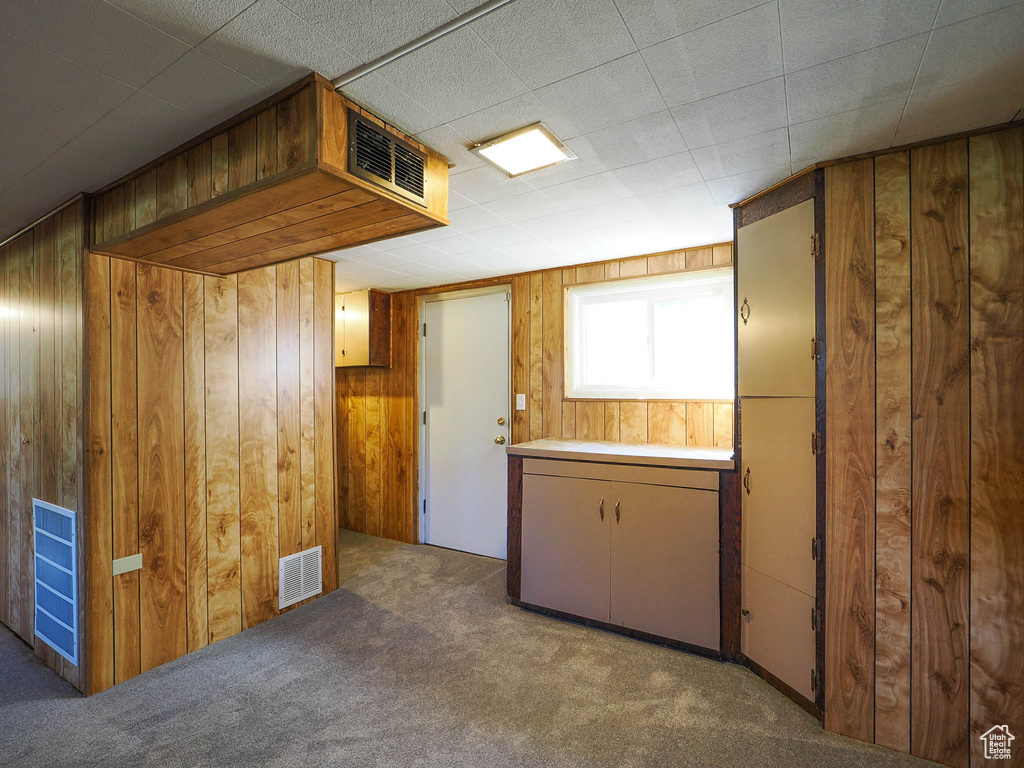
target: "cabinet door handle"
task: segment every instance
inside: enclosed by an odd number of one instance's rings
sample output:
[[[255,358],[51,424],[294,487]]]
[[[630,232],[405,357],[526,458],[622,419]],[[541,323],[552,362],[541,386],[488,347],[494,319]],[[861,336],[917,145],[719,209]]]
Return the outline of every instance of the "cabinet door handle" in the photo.
[[[603,523],[604,519],[604,498],[602,497],[599,508],[601,522],[602,521]]]
[[[750,317],[750,307],[747,299],[745,297],[740,309],[740,316],[745,326],[747,324]]]
[[[620,518],[620,509],[621,501],[617,500],[615,508],[615,514],[616,522],[618,525]]]
[[[751,491],[750,486],[750,471],[749,466],[745,472],[743,479],[743,485],[746,492],[749,497]]]

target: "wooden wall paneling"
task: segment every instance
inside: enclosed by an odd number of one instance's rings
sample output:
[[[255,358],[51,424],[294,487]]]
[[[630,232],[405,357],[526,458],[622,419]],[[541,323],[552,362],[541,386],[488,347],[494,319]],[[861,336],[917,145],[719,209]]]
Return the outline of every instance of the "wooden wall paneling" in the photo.
[[[969,753],[969,515],[970,449],[969,418],[969,359],[968,169],[967,142],[962,140],[911,151],[912,270],[913,378],[913,428],[912,549],[912,753],[954,766],[966,766]]]
[[[309,257],[299,260],[298,290],[299,294],[299,360],[300,450],[301,482],[300,507],[302,549],[308,549],[316,545],[316,522],[315,489],[316,481],[314,441],[315,430],[314,355],[314,259]]]
[[[648,417],[649,403],[645,401],[621,401],[619,411],[619,439],[625,443],[648,443]]]
[[[280,556],[284,557],[303,550],[302,512],[301,411],[300,367],[301,349],[299,274],[299,261],[281,263],[276,267],[277,311],[277,407],[279,539]],[[274,154],[276,168],[276,117],[275,113]]]
[[[254,117],[231,128],[228,132],[228,190],[231,191],[255,182],[257,175],[256,142],[256,118]]]
[[[213,195],[213,174],[211,148],[211,141],[207,140],[189,150],[187,156],[187,206],[192,207],[201,204],[210,200]]]
[[[141,670],[146,671],[183,655],[187,650],[185,602],[185,538],[183,386],[184,376],[183,347],[183,286],[181,273],[146,265],[138,265],[136,277],[137,291],[139,455],[139,544],[144,563],[140,578]]]
[[[715,403],[709,402],[687,402],[686,407],[686,444],[692,446],[715,446]]]
[[[214,198],[227,193],[229,189],[229,133],[225,131],[214,136],[210,139],[211,151],[211,197]]]
[[[420,514],[419,503],[419,470],[417,449],[419,434],[419,421],[418,416],[420,412],[418,371],[419,367],[419,344],[416,332],[407,334],[406,389],[409,406],[407,410],[407,433],[410,437],[410,443],[413,447],[409,451],[408,471],[409,479],[406,504],[408,509],[406,541],[412,543],[418,543]],[[409,301],[408,314],[411,327],[416,328],[419,321],[419,302],[417,297],[411,296]]]
[[[413,453],[409,447],[413,439],[408,432],[413,406],[407,384],[409,365],[408,344],[402,341],[412,335],[418,321],[413,315],[416,310],[416,298],[407,292],[394,297],[392,306],[393,320],[392,365],[390,380],[389,446],[393,462],[392,477],[394,485],[393,501],[395,522],[394,538],[401,541],[409,541],[408,533],[413,527],[409,518],[415,511],[415,500],[410,502],[411,484],[408,468],[408,464]]]
[[[828,302],[826,319],[827,357],[827,487],[826,524],[830,541],[827,550],[825,720],[828,730],[872,742],[874,734],[874,502],[875,460],[873,164],[870,160],[826,169],[826,273]]]
[[[687,420],[686,403],[653,401],[648,404],[648,421],[647,442],[677,445],[687,445]]]
[[[564,326],[564,289],[559,289],[557,302],[550,304],[545,300],[545,311],[553,316],[557,314],[558,339],[557,348],[553,354],[558,358],[559,382],[560,397],[564,398],[565,392]],[[575,403],[563,399],[561,405],[561,437],[569,439],[576,439],[576,410]],[[575,268],[562,269],[562,286],[577,282]],[[547,324],[547,315],[544,323]]]
[[[351,396],[348,417],[349,444],[348,449],[348,486],[349,520],[353,530],[363,533],[367,531],[366,510],[366,407],[367,393],[365,368],[347,370],[348,388]]]
[[[365,376],[366,396],[365,419],[366,439],[365,462],[366,509],[365,518],[366,534],[381,536],[380,504],[381,492],[380,462],[381,456],[381,435],[380,422],[382,401],[380,387],[380,372],[376,369],[367,369]]]
[[[86,675],[86,691],[91,695],[114,685],[113,579],[112,572],[112,526],[110,328],[110,258],[89,253],[85,257],[85,327],[87,343],[84,349],[85,400],[88,422],[88,431],[85,456],[87,468],[86,499],[88,513],[83,522],[86,541],[86,577],[87,581],[85,650],[87,658]]]
[[[652,255],[647,257],[647,273],[652,275],[659,274],[684,271],[686,268],[686,251],[673,251],[670,252]]]
[[[1024,131],[1018,129],[972,137],[969,141],[970,206],[970,301],[971,305],[970,426],[970,672],[971,764],[986,763],[981,735],[995,724],[1005,725],[1020,740],[1024,734],[1024,514],[1024,333]],[[1024,751],[1021,740],[1011,746],[1018,764]]]
[[[564,382],[563,378],[562,315],[562,271],[554,270],[542,274],[543,349],[542,386],[543,437],[563,437],[562,408]]]
[[[241,631],[239,459],[239,373],[237,275],[225,278],[205,277],[205,331],[207,468],[208,581],[209,641],[214,642]]]
[[[277,595],[279,550],[278,531],[278,446],[276,268],[271,266],[238,274],[238,305],[240,505],[242,628],[246,630],[278,614]]]
[[[715,403],[713,408],[714,432],[714,447],[732,448],[734,444],[734,408],[732,403]]]
[[[158,209],[157,200],[157,181],[158,169],[154,168],[136,177],[135,182],[135,221],[137,228],[156,222]],[[110,235],[99,231],[96,240],[101,242]]]
[[[605,424],[604,403],[599,401],[576,401],[575,406],[575,412],[574,416],[575,428],[574,437],[585,440],[600,440],[604,439]],[[575,282],[596,282],[605,279],[605,264],[592,264],[575,268]],[[566,404],[570,409],[575,404],[571,403]],[[565,306],[563,301],[560,305],[560,309]]]
[[[731,243],[718,245],[712,247],[712,265],[719,266],[731,265],[733,261],[733,247]]]
[[[608,401],[604,403],[604,434],[603,439],[607,441],[618,441],[620,434],[620,402]]]
[[[641,257],[623,260],[619,262],[619,274],[621,277],[634,276],[639,276],[648,274],[648,257]]]
[[[905,752],[910,752],[910,670],[911,476],[911,413],[910,222],[910,158],[907,152],[880,156],[874,160],[875,230],[876,478],[875,687],[875,743]]]
[[[277,105],[278,167],[281,172],[314,160],[313,149],[315,145],[315,121],[312,117],[315,110],[314,88],[310,87],[301,90]]]
[[[352,519],[348,495],[349,480],[348,475],[348,453],[349,439],[348,428],[349,410],[351,399],[348,386],[349,377],[346,370],[335,368],[336,384],[337,420],[338,427],[336,437],[336,455],[338,482],[338,503],[339,527],[346,529],[353,529]]]
[[[188,208],[188,166],[186,153],[179,153],[157,166],[157,220]]]
[[[317,258],[314,263],[314,351],[315,409],[316,511],[317,543],[323,546],[323,586],[326,593],[338,588],[337,554],[336,503],[334,476],[334,441],[335,421],[333,405],[335,399],[334,386],[334,263]]]
[[[529,420],[529,440],[539,439],[545,436],[543,415],[544,403],[543,369],[544,363],[544,316],[543,312],[544,280],[543,273],[536,272],[529,275],[529,373],[528,396]]]
[[[118,559],[134,555],[140,552],[139,479],[138,398],[136,278],[136,263],[115,258],[110,260],[111,349],[115,351],[111,359],[111,444],[112,470],[113,558]],[[141,673],[140,620],[140,571],[114,576],[114,630],[115,682],[121,682]]]
[[[256,117],[256,151],[257,157],[256,168],[257,172],[256,176],[257,180],[276,174],[278,169],[277,113],[276,105],[260,112]]]
[[[186,547],[186,636],[188,653],[203,647],[209,643],[208,586],[208,567],[207,556],[208,538],[207,511],[205,361],[205,288],[203,275],[183,274],[184,411],[185,448],[184,457],[184,484]]]
[[[692,249],[685,251],[685,268],[688,270],[693,269],[706,268],[714,265],[714,249],[711,247]]]
[[[516,396],[523,393],[529,399],[530,373],[530,340],[531,326],[530,303],[530,275],[517,275],[512,280],[511,294],[512,304],[511,320],[512,324],[512,387],[511,420],[511,443],[520,443],[529,440],[530,427],[529,420],[529,410],[520,411],[516,409]]]
[[[9,466],[8,461],[12,446],[8,432],[9,426],[9,396],[8,389],[13,367],[9,358],[8,331],[13,310],[10,294],[8,290],[9,250],[8,245],[0,246],[0,426],[5,447],[0,453],[0,623],[9,625],[9,583],[11,578],[8,567],[9,546],[8,483]]]
[[[377,371],[380,389],[379,426],[380,438],[379,477],[380,499],[379,505],[380,511],[380,535],[390,539],[393,527],[392,514],[392,466],[389,438],[390,431],[389,426],[391,415],[390,410],[391,400],[389,396],[390,386],[390,368],[379,368]]]
[[[34,231],[21,239],[22,244],[20,308],[20,340],[19,385],[21,458],[17,489],[19,500],[17,513],[20,517],[17,540],[13,544],[18,549],[22,574],[18,597],[19,632],[29,645],[34,645],[34,612],[33,607],[34,591],[32,583],[24,578],[24,574],[29,572],[33,558],[32,530],[33,524],[32,497],[35,484],[34,440],[39,388],[38,305],[38,266],[36,256],[35,240],[38,233]]]

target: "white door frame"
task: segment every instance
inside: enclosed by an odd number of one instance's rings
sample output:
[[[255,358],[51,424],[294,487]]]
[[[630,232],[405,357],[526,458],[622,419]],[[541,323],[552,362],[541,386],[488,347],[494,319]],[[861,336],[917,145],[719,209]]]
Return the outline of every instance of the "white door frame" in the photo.
[[[417,543],[425,543],[424,534],[425,528],[426,502],[429,495],[428,478],[426,470],[426,433],[423,416],[426,400],[426,342],[423,332],[426,304],[440,301],[453,300],[500,293],[507,293],[508,321],[508,331],[507,346],[509,354],[509,401],[507,405],[509,424],[510,445],[512,441],[512,412],[515,394],[512,390],[512,319],[511,282],[484,287],[447,291],[431,294],[419,295],[417,316],[418,320],[417,330],[418,340],[417,392],[419,411],[416,415],[418,456],[417,533]]]

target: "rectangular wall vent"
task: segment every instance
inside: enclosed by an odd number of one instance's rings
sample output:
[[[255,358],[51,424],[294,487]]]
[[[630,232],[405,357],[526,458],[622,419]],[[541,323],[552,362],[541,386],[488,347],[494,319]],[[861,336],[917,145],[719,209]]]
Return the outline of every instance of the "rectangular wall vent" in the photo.
[[[316,547],[279,559],[279,610],[322,593],[322,546]]]
[[[426,154],[363,117],[353,109],[349,111],[349,172],[374,183],[425,207],[425,184]]]
[[[76,513],[33,498],[35,605],[35,634],[73,665],[78,666],[78,566],[76,542]]]

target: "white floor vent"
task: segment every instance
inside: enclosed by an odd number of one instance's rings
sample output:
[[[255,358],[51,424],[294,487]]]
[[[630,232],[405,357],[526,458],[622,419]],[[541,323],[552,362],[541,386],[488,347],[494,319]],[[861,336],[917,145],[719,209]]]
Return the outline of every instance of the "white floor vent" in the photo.
[[[316,547],[279,559],[279,610],[322,593],[322,546]]]

